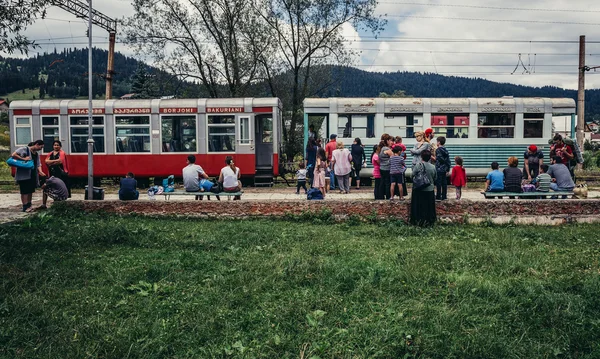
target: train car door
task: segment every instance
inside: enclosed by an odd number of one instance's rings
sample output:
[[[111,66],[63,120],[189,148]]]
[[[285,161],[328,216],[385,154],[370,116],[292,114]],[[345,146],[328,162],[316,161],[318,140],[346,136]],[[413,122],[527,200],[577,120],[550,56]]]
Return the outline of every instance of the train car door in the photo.
[[[273,118],[272,114],[263,114],[255,116],[255,134],[256,156],[256,169],[273,169]]]

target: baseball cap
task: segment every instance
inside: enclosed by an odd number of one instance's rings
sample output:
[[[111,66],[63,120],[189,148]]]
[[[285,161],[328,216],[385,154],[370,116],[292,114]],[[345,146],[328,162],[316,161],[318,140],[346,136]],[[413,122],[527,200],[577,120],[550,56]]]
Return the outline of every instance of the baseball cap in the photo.
[[[532,152],[537,152],[537,146],[535,145],[530,145],[528,148],[529,151]]]
[[[428,128],[425,130],[425,134],[428,135],[432,134],[433,133],[433,129],[432,128]]]
[[[331,134],[330,136],[330,140],[332,140],[336,138],[337,138],[337,134]]]

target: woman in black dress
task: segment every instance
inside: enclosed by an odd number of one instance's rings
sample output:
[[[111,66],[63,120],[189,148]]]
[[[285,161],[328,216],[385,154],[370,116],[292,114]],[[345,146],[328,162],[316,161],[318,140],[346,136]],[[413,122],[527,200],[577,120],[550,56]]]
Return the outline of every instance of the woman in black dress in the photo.
[[[360,189],[360,171],[363,165],[366,164],[366,156],[364,150],[364,146],[362,145],[361,138],[357,137],[351,147],[352,162],[354,174],[356,185],[356,189]]]
[[[62,180],[65,184],[67,188],[68,192],[68,198],[72,197],[71,196],[71,191],[68,174],[69,174],[69,170],[67,162],[67,158],[65,153],[62,149],[62,142],[56,139],[53,143],[53,150],[48,156],[45,161],[47,167],[49,171],[49,176],[53,176]]]
[[[436,213],[434,189],[434,185],[436,177],[436,171],[435,166],[430,163],[431,153],[429,150],[425,150],[420,153],[421,161],[413,166],[413,179],[418,172],[424,171],[429,179],[430,184],[424,188],[418,189],[413,189],[411,199],[410,224],[421,226],[432,226],[435,222],[437,218]]]

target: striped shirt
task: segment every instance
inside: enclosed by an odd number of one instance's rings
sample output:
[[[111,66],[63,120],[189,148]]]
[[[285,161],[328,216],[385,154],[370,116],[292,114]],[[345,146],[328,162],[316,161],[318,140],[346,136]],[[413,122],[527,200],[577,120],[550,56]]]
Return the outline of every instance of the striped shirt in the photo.
[[[549,174],[545,173],[540,173],[536,179],[537,185],[538,183],[537,191],[548,192],[550,189],[551,177]]]
[[[390,157],[390,174],[400,174],[405,172],[406,168],[405,162],[402,156],[398,155],[393,155],[395,156]]]

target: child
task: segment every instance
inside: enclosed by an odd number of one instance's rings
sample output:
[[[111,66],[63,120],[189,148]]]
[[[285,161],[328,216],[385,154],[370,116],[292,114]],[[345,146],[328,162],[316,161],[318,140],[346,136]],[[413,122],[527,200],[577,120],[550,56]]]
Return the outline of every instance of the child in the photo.
[[[298,171],[296,172],[297,180],[297,187],[296,194],[299,194],[299,188],[303,188],[305,192],[305,195],[307,192],[306,183],[307,169],[306,171],[304,162],[300,162]]]
[[[380,147],[378,145],[374,145],[371,157],[371,162],[373,166],[373,175],[375,184],[374,185],[374,196],[375,200],[383,199],[383,195],[381,192],[381,176],[379,158]]]
[[[486,191],[491,192],[500,192],[504,191],[504,176],[503,172],[499,171],[499,164],[495,161],[491,163],[492,171],[489,172],[486,177]]]
[[[453,167],[451,175],[451,183],[455,186],[456,190],[456,199],[459,200],[461,199],[462,191],[462,187],[466,187],[467,178],[466,177],[466,172],[463,166],[463,160],[460,156],[456,156],[454,159],[456,166]]]
[[[549,192],[550,189],[551,177],[547,172],[549,168],[549,166],[543,163],[540,167],[540,171],[539,175],[535,178],[535,184],[537,188],[536,191],[543,192]]]
[[[392,155],[390,158],[390,180],[391,184],[390,187],[390,191],[391,195],[390,200],[394,200],[394,189],[397,184],[401,184],[405,181],[403,179],[406,168],[405,162],[401,152],[402,151],[400,146],[394,146],[392,150]],[[403,191],[399,191],[399,199],[404,201],[403,195]]]

